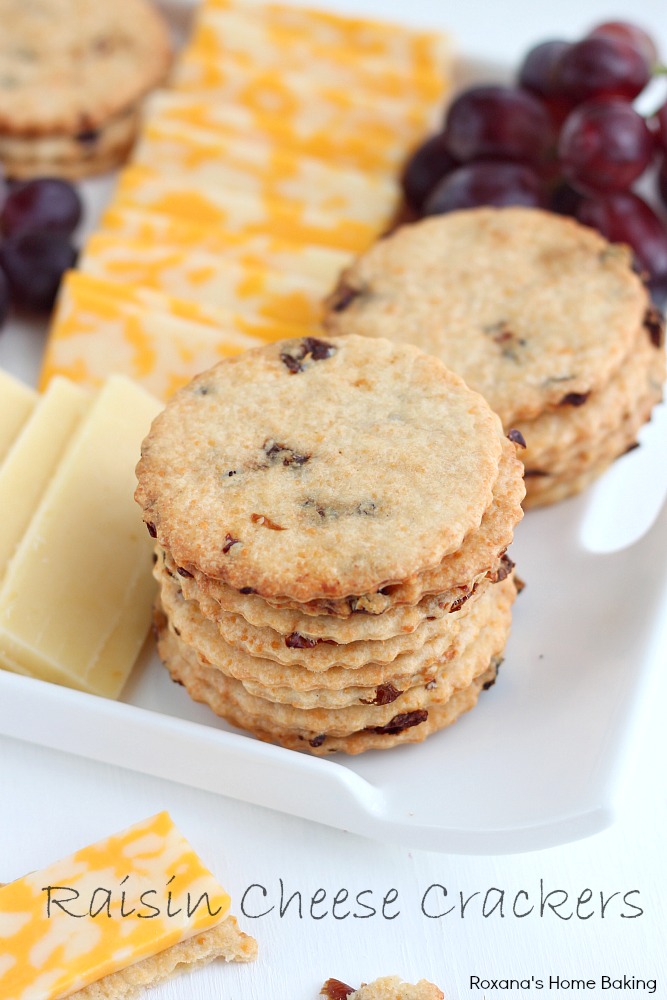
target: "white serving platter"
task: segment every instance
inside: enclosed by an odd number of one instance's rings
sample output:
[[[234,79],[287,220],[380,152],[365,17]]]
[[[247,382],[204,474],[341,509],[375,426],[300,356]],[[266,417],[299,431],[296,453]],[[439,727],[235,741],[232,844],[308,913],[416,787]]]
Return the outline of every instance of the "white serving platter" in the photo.
[[[496,854],[537,850],[597,833],[612,822],[652,684],[667,655],[667,411],[662,405],[641,435],[642,447],[624,457],[586,494],[549,509],[530,512],[519,527],[512,555],[527,586],[516,603],[513,629],[498,683],[481,697],[478,708],[423,744],[322,760],[266,744],[229,727],[171,682],[149,642],[120,701],[114,702],[0,671],[0,733],[211,791],[382,840],[449,853]],[[0,366],[32,383],[36,381],[44,338],[44,326],[14,317],[0,336]],[[87,231],[110,193],[112,178],[83,184]],[[479,73],[479,63],[463,66],[466,81]]]

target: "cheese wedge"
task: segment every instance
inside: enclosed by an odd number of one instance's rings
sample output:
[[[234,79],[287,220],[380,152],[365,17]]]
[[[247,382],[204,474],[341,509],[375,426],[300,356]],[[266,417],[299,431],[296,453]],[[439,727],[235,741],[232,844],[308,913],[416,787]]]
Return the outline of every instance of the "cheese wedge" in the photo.
[[[134,504],[134,471],[142,441],[161,404],[142,389],[121,377],[112,377],[97,395],[57,468],[9,564],[0,591],[0,664],[17,672],[112,698],[119,695],[147,634],[154,591],[151,543]]]
[[[0,467],[0,576],[1,582],[10,558],[25,531],[53,473],[90,401],[88,394],[71,382],[60,378],[52,381],[44,395],[39,398],[31,415],[11,447]]]
[[[0,369],[0,462],[2,461],[12,443],[30,414],[37,400],[37,393],[22,382]]]
[[[153,252],[157,244],[167,253],[202,253],[218,260],[222,270],[230,260],[249,266],[297,274],[321,286],[333,287],[341,270],[351,262],[349,252],[289,240],[270,233],[257,234],[231,233],[214,226],[196,225],[181,219],[133,208],[123,208],[112,205],[104,212],[98,236],[126,240],[143,254]]]
[[[120,174],[115,199],[115,207],[138,207],[172,216],[198,225],[216,225],[230,232],[249,235],[269,233],[288,240],[338,248],[355,253],[367,248],[379,235],[380,227],[339,213],[326,213],[310,206],[306,201],[279,201],[267,196],[256,196],[214,185],[193,186],[186,175],[169,173],[142,165],[126,167]]]
[[[123,372],[161,399],[166,399],[195,375],[221,360],[266,342],[304,336],[311,328],[248,315],[233,314],[224,310],[175,299],[145,287],[130,288],[71,271],[65,278],[46,347],[40,381],[44,388],[55,375],[64,375],[84,386],[95,388],[103,384],[110,372]]]
[[[222,923],[229,913],[230,898],[176,827],[168,813],[162,812],[27,876],[0,888],[0,995],[6,1000],[57,1000],[165,950]]]
[[[376,108],[358,104],[352,114],[331,103],[305,102],[298,115],[282,117],[258,101],[232,102],[220,99],[219,91],[203,89],[195,92],[159,90],[150,96],[145,107],[146,120],[157,125],[176,123],[194,126],[225,135],[246,136],[261,136],[298,155],[322,160],[329,164],[380,175],[397,176],[412,148],[423,139],[427,125],[422,114],[398,128],[394,119],[378,113]]]
[[[440,100],[451,58],[449,40],[444,33],[406,30],[377,21],[338,17],[320,17],[313,11],[267,5],[224,7],[217,4],[202,4],[190,46],[205,53],[209,58],[222,60],[233,65],[285,69],[305,74],[314,82],[350,88],[365,98],[405,99],[408,94],[415,103]]]
[[[295,273],[282,274],[267,267],[221,258],[216,254],[166,246],[160,242],[148,243],[121,235],[104,233],[92,236],[78,265],[80,271],[89,276],[117,282],[123,285],[156,290],[196,304],[256,315],[294,324],[301,323],[315,325],[322,315],[322,300],[333,286]]]
[[[259,198],[284,199],[306,207],[368,223],[380,230],[388,225],[400,202],[400,192],[397,180],[326,164],[320,160],[302,156],[280,147],[268,138],[255,134],[249,139],[233,134],[224,135],[181,124],[157,124],[148,120],[134,152],[133,162],[150,167],[159,163],[161,171],[186,175],[191,186],[218,187],[242,191]]]

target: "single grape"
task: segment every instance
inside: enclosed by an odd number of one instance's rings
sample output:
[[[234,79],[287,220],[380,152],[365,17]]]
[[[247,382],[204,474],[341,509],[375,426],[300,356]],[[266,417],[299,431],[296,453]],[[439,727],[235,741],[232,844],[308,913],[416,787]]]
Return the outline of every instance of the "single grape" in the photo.
[[[595,27],[588,33],[588,37],[607,37],[619,39],[627,42],[634,46],[642,55],[651,68],[658,62],[658,50],[653,38],[642,28],[630,22],[616,21],[614,22],[606,22]]]
[[[0,327],[2,327],[6,319],[9,308],[10,300],[9,289],[7,279],[3,271],[0,268]]]
[[[572,46],[569,42],[562,40],[549,40],[538,44],[529,50],[520,65],[517,76],[518,84],[523,88],[542,98],[561,97],[559,82],[555,74],[555,66],[565,50]]]
[[[663,223],[650,206],[637,195],[631,192],[618,192],[603,198],[587,198],[582,200],[575,215],[579,221],[596,229],[609,241],[625,243],[631,247],[641,268],[648,276],[650,286],[657,288],[667,280],[667,231]]]
[[[439,133],[430,137],[413,153],[404,170],[402,178],[402,186],[406,202],[414,211],[419,212],[425,200],[438,181],[458,165],[456,161],[451,157],[446,148],[443,134]]]
[[[516,87],[485,85],[467,89],[453,101],[446,116],[444,132],[446,147],[452,157],[462,163],[480,159],[500,159],[531,163],[539,162],[547,154],[553,138],[551,121],[543,103],[533,95]]]
[[[10,189],[0,216],[0,227],[7,236],[23,231],[39,229],[62,233],[68,235],[72,233],[79,223],[82,213],[82,203],[77,191],[72,185],[65,181],[57,178],[44,177],[13,185]]]
[[[644,119],[630,104],[620,99],[594,99],[577,106],[565,121],[558,141],[558,157],[564,174],[573,186],[587,194],[604,193],[627,189],[644,171],[651,161],[654,150],[653,136]]]
[[[618,96],[632,100],[643,90],[650,78],[650,66],[642,53],[626,40],[605,35],[585,38],[564,51],[558,60],[554,71],[563,94],[578,103],[597,96]]]
[[[495,206],[522,205],[532,207],[544,207],[545,199],[540,179],[533,169],[525,165],[512,162],[487,160],[467,164],[456,169],[439,182],[426,201],[423,210],[424,215],[443,214],[450,211],[486,205]]]
[[[16,233],[6,238],[0,246],[0,264],[7,278],[12,299],[18,305],[27,309],[41,312],[48,311],[52,308],[63,273],[75,265],[77,253],[67,236],[60,233],[30,230]]]

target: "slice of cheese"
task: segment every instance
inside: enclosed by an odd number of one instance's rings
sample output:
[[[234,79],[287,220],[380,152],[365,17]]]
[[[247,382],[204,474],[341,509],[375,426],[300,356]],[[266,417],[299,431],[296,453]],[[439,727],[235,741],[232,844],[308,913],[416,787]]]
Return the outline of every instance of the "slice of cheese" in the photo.
[[[267,197],[255,197],[246,193],[213,186],[192,187],[186,175],[164,173],[157,168],[138,165],[125,168],[120,174],[115,197],[115,207],[137,207],[168,215],[201,225],[216,225],[230,232],[249,235],[269,234],[294,241],[332,247],[355,253],[367,249],[379,234],[378,227],[340,214],[323,213],[303,203],[280,201]]]
[[[329,165],[320,160],[302,156],[278,146],[269,138],[256,134],[249,138],[233,134],[217,134],[188,125],[155,123],[148,120],[133,154],[134,163],[150,167],[158,163],[161,171],[186,175],[192,187],[218,187],[246,192],[257,198],[283,199],[304,207],[370,224],[379,230],[386,228],[398,207],[401,195],[397,179]]]
[[[299,243],[268,233],[258,234],[230,233],[216,226],[196,225],[181,219],[138,209],[117,207],[112,204],[104,213],[98,235],[102,238],[107,236],[129,241],[143,254],[153,251],[158,244],[165,252],[184,253],[200,252],[218,260],[222,270],[230,260],[244,265],[297,274],[327,288],[333,287],[341,270],[350,263],[350,252],[304,243]]]
[[[352,115],[333,104],[313,102],[305,103],[297,116],[283,117],[257,101],[232,102],[220,99],[219,91],[205,90],[192,92],[159,90],[150,95],[146,107],[146,119],[156,124],[177,123],[194,126],[225,135],[248,136],[258,135],[270,139],[282,148],[291,150],[295,154],[323,160],[329,164],[359,170],[376,175],[397,176],[411,149],[422,140],[426,129],[425,117],[419,116],[397,128],[394,120],[378,113],[374,107],[359,104]]]
[[[112,371],[122,372],[143,385],[158,398],[166,399],[198,373],[223,359],[267,342],[304,336],[311,328],[252,316],[233,314],[224,310],[175,299],[145,287],[130,288],[73,271],[65,277],[47,343],[40,380],[45,387],[54,375],[64,375],[85,386],[98,387]]]
[[[393,100],[411,98],[415,103],[440,100],[451,60],[450,43],[445,33],[410,31],[368,20],[312,16],[308,10],[295,11],[268,5],[251,9],[238,6],[225,8],[217,4],[202,4],[191,44],[212,59],[224,60],[227,64],[282,69],[289,67],[291,71],[306,74],[312,82],[348,88],[370,100],[380,98]]]
[[[142,286],[203,305],[278,319],[284,322],[315,325],[322,315],[322,301],[333,285],[294,273],[281,273],[270,268],[223,258],[216,254],[196,249],[184,249],[116,234],[103,233],[91,236],[77,266],[84,274],[133,286]]]
[[[220,924],[229,913],[230,898],[176,827],[168,813],[163,812],[0,888],[0,995],[5,1000],[57,1000]]]
[[[144,390],[121,377],[112,377],[97,395],[58,466],[8,566],[0,592],[0,664],[21,673],[114,698],[123,687],[146,636],[154,592],[152,576],[152,548],[133,499],[135,484],[134,469],[143,439],[161,404]]]
[[[30,414],[38,398],[35,391],[0,368],[0,461],[1,463],[14,440]]]
[[[88,394],[69,381],[59,378],[51,383],[44,395],[40,397],[31,415],[11,447],[0,468],[0,576],[1,582],[10,558],[20,540],[73,433],[90,402]]]

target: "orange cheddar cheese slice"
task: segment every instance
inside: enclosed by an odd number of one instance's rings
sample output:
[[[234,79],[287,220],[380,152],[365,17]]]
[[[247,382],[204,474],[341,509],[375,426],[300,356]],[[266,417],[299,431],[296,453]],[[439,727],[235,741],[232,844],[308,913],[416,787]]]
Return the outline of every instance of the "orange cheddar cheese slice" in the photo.
[[[176,827],[168,813],[162,812],[104,840],[75,852],[71,856],[0,888],[0,995],[5,1000],[59,1000],[111,974],[157,954],[222,922],[229,914],[230,898]]]

